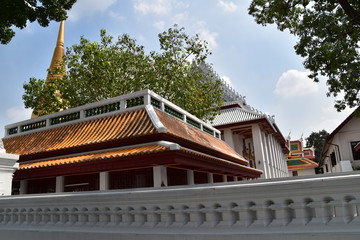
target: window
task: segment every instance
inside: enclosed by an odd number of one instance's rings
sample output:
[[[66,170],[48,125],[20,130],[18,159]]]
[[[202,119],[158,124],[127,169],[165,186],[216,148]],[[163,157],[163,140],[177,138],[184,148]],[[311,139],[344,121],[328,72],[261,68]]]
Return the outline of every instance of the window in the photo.
[[[291,151],[295,151],[300,149],[298,149],[298,144],[291,144]]]
[[[360,141],[353,141],[355,142],[351,142],[351,147],[353,158],[353,160],[360,160],[360,150],[356,151],[355,150],[356,145],[360,143]]]
[[[294,176],[298,176],[298,172],[297,171],[293,171],[292,174]]]
[[[335,153],[336,152],[332,152],[330,155],[330,158],[332,166],[333,168],[337,163]]]

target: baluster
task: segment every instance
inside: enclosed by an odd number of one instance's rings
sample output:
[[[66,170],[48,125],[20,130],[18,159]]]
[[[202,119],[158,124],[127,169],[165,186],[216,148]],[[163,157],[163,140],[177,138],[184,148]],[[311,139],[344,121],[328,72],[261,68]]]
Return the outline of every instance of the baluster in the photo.
[[[140,209],[136,210],[133,211],[134,216],[134,220],[133,224],[137,226],[141,226],[144,225],[147,220],[146,217],[148,216],[145,214],[146,208],[142,207]]]
[[[239,220],[239,213],[237,210],[237,206],[236,204],[232,204],[228,207],[220,207],[215,210],[221,213],[221,218],[222,218],[218,226],[231,226],[238,222]]]
[[[51,212],[51,217],[50,215],[51,221],[51,223],[54,224],[61,224],[60,220],[60,216],[59,209],[55,208],[57,209],[53,209]]]
[[[26,220],[26,209],[21,209],[19,215],[19,224],[23,224]]]
[[[359,212],[360,201],[353,198],[353,199],[346,201],[346,203],[344,205],[344,220],[346,224],[359,224],[360,221]]]
[[[26,214],[26,223],[30,225],[33,224],[34,218],[34,213],[33,209],[29,209]]]
[[[292,209],[294,214],[294,218],[290,221],[288,225],[292,225],[294,226],[301,225],[299,226],[306,225],[312,218],[312,214],[310,214],[311,210],[311,208],[307,206],[303,203],[291,203],[288,207]],[[306,213],[307,212],[309,213]]]
[[[163,209],[157,210],[160,216],[160,221],[158,225],[156,226],[161,226],[165,227],[172,226],[175,222],[175,212],[174,207],[171,206],[167,209]]]
[[[134,217],[133,210],[134,209],[130,208],[126,210],[125,210],[123,214],[123,220],[124,220],[122,225],[128,226],[132,224],[133,224],[134,220]]]
[[[153,227],[157,226],[161,221],[160,209],[159,208],[155,208],[153,209],[145,210],[144,212],[146,216],[146,220],[147,220],[144,225],[146,226]]]
[[[60,215],[60,220],[61,224],[67,224],[69,220],[68,211],[68,209],[64,208],[66,209],[63,209]]]
[[[19,224],[19,213],[18,209],[13,209],[11,215],[11,223],[14,224]]]
[[[204,212],[204,219],[205,221],[203,225],[202,226],[214,227],[219,224],[222,220],[222,215],[221,206],[217,204],[215,205],[216,206],[199,209],[203,214]]]
[[[200,205],[202,206],[200,206],[196,208],[192,208],[187,210],[187,213],[188,211],[190,217],[190,221],[188,222],[187,226],[197,227],[201,225],[205,222],[205,213],[203,212],[204,208],[204,206]]]
[[[188,211],[188,207],[186,206],[183,207],[179,209],[175,209],[170,212],[173,212],[175,216],[175,221],[173,225],[174,226],[181,227],[187,224],[190,220],[190,215]]]
[[[328,222],[328,218],[327,220],[324,215],[326,210],[325,211],[325,206],[323,202],[317,201],[313,201],[315,202],[311,202],[306,206],[308,206],[313,209],[314,209],[315,216],[314,216],[309,224],[313,225],[314,224],[320,224],[322,225]]]
[[[110,216],[111,225],[116,226],[122,223],[122,212],[121,208],[116,208],[115,210],[111,211]]]

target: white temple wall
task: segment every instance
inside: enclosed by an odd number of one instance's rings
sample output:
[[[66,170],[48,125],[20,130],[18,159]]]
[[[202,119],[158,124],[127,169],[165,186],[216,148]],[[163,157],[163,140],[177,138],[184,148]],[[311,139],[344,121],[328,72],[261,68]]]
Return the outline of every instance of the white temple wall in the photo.
[[[12,185],[13,174],[16,169],[17,169],[18,165],[18,163],[16,163],[19,158],[19,156],[17,155],[5,153],[6,152],[2,150],[4,149],[0,149],[1,150],[0,155],[0,196],[5,195],[11,195]]]
[[[75,239],[79,240],[148,239],[180,240],[199,239],[235,239],[265,240],[282,239],[313,240],[337,240],[360,239],[360,184],[360,172],[347,173],[276,179],[257,180],[216,184],[206,184],[195,186],[169,187],[123,190],[26,195],[0,197],[0,223],[1,239],[56,240]]]

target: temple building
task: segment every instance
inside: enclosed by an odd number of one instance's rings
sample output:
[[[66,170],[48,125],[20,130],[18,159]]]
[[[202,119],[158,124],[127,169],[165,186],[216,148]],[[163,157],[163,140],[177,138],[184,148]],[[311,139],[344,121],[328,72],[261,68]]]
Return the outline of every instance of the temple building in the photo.
[[[3,140],[5,149],[9,153],[19,155],[19,169],[14,173],[13,188],[13,194],[80,191],[169,186],[234,181],[246,179],[259,178],[262,172],[248,166],[249,162],[220,139],[220,132],[216,129],[156,94],[148,90],[138,92],[62,111],[6,126],[6,135]]]
[[[319,165],[323,169],[324,173],[346,172],[350,172],[354,170],[360,170],[360,117],[356,113],[360,111],[360,105],[338,126],[333,130],[326,139],[320,160]]]
[[[303,147],[303,142],[301,138],[300,140],[296,140],[290,141],[289,139],[290,152],[287,156],[287,164],[290,177],[291,176],[297,176],[314,175],[320,173],[322,173],[322,169],[318,169],[318,163],[314,162],[315,156],[314,148],[307,148]]]
[[[223,90],[225,103],[221,109],[220,114],[213,120],[212,125],[216,128],[221,131],[221,138],[232,147],[235,151],[243,156],[249,161],[251,167],[259,169],[263,171],[261,178],[271,178],[288,177],[288,171],[286,163],[286,155],[289,151],[285,139],[276,124],[274,118],[258,111],[251,107],[246,103],[245,98],[241,96],[229,86],[224,84]]]

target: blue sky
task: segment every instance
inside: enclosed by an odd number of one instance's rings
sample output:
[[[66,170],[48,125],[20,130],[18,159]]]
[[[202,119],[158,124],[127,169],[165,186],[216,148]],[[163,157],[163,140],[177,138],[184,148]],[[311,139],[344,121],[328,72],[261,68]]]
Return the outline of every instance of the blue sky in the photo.
[[[139,44],[144,45],[147,51],[158,50],[159,45],[157,35],[175,24],[185,28],[186,33],[190,35],[198,34],[209,43],[212,54],[208,61],[222,78],[229,82],[238,93],[246,97],[247,103],[261,111],[275,116],[275,120],[283,135],[287,136],[291,132],[291,139],[298,139],[302,136],[306,137],[313,131],[326,130],[331,133],[352,111],[348,109],[340,113],[333,108],[334,98],[326,98],[327,87],[324,81],[315,84],[307,77],[307,73],[302,65],[303,59],[295,54],[293,47],[297,39],[288,33],[278,31],[275,26],[264,27],[256,24],[253,18],[246,13],[251,0],[100,0],[78,0],[73,7],[65,24],[65,48],[78,43],[81,35],[93,41],[99,41],[100,29],[106,29],[108,34],[116,36],[126,33],[137,39]],[[56,40],[59,23],[53,22],[46,28],[42,28],[36,23],[29,24],[24,30],[16,30],[16,37],[7,45],[0,45],[0,71],[1,75],[0,100],[0,136],[4,136],[4,126],[12,123],[30,118],[31,110],[25,109],[22,101],[23,85],[31,77],[44,79],[50,63]]]

